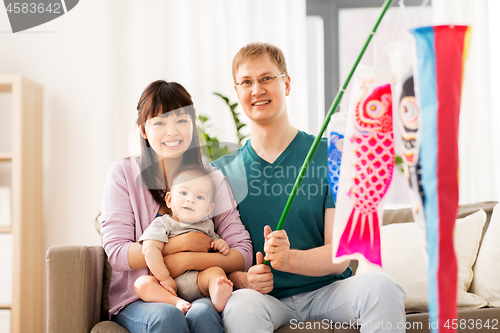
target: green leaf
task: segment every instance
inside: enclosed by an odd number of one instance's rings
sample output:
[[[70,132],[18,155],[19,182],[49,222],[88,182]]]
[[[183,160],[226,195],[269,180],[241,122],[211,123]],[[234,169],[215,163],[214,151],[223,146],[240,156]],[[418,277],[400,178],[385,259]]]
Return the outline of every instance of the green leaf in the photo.
[[[236,130],[238,139],[239,139],[239,146],[241,146],[241,143],[242,139],[246,138],[247,136],[240,133],[240,129],[247,125],[243,123],[242,123],[239,118],[239,113],[235,111],[238,105],[239,105],[237,102],[233,103],[231,103],[228,97],[224,96],[220,93],[214,92],[214,94],[220,97],[225,101],[229,108],[232,115]],[[225,153],[229,154],[229,150],[226,148],[225,150],[222,148],[213,154],[214,158],[217,154],[221,154]],[[223,156],[225,155],[220,155]]]
[[[227,104],[229,105],[230,101],[229,103],[229,98],[226,97],[219,93],[214,92],[214,94],[222,98],[226,103]]]

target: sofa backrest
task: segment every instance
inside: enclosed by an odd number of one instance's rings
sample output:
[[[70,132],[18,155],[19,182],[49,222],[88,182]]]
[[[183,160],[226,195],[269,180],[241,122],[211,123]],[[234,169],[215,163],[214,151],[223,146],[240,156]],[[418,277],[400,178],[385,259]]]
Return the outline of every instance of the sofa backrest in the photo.
[[[481,203],[468,204],[460,205],[457,215],[457,218],[463,218],[482,209],[486,212],[487,218],[481,239],[481,241],[486,231],[490,221],[493,209],[497,202],[479,202]],[[387,225],[389,224],[396,223],[413,222],[413,218],[410,207],[405,209],[389,210],[384,211],[383,221],[383,225]]]
[[[481,203],[468,204],[460,205],[457,215],[457,218],[463,218],[482,209],[487,213],[487,217],[481,238],[480,247],[485,233],[489,225],[493,209],[497,202],[479,202]],[[398,223],[413,222],[413,218],[412,213],[410,208],[404,208],[406,209],[386,210],[384,211],[383,220],[383,225]],[[351,260],[350,266],[352,269],[354,274],[357,268],[358,264],[357,260]]]

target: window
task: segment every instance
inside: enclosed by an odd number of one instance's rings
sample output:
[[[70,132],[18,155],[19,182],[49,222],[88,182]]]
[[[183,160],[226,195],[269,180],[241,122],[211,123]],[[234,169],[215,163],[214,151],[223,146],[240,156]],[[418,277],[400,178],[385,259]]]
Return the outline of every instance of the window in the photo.
[[[323,30],[322,34],[324,55],[323,59],[324,104],[325,114],[329,109],[333,100],[345,78],[352,66],[374,24],[384,2],[383,0],[306,0],[307,15],[313,17],[316,22],[322,21]],[[377,45],[378,53],[386,52],[384,42],[391,40],[393,30],[398,14],[398,1],[395,0],[391,8],[380,25],[377,33],[378,37]],[[417,22],[413,19],[418,16],[420,25],[431,25],[431,0],[421,16],[419,11],[423,0],[405,0],[405,5],[408,10],[408,14],[413,23]],[[365,60],[373,56],[373,39],[371,45],[365,54]],[[308,30],[308,39],[314,38],[318,39],[322,36],[311,37],[312,30]],[[317,81],[317,73],[311,73]],[[318,57],[308,61],[317,61]],[[371,59],[367,63],[373,63]],[[354,30],[353,27],[360,27]]]
[[[309,90],[310,110],[319,110],[310,114],[311,130],[318,132],[324,116],[329,110],[339,88],[344,82],[375,23],[381,11],[384,0],[306,0],[308,21]],[[361,62],[371,66],[376,58],[381,67],[390,70],[385,48],[394,38],[398,38],[408,25],[399,8],[397,0],[387,12],[378,28],[376,38],[373,38]],[[386,207],[396,208],[400,206],[407,206],[410,202],[404,175],[396,167],[390,189],[386,196]],[[404,0],[411,27],[418,24],[420,26],[432,24],[432,9],[429,4],[422,9],[422,0]],[[342,101],[346,103],[349,96],[349,85]],[[396,154],[400,154],[399,147],[396,146]],[[313,101],[323,97],[323,102]]]

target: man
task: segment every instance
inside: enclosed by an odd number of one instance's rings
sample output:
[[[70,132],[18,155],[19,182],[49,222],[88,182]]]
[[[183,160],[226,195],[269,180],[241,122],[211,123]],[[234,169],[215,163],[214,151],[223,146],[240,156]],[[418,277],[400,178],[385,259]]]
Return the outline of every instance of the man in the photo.
[[[385,273],[373,273],[350,277],[352,273],[347,261],[339,264],[332,264],[332,233],[334,213],[334,203],[327,184],[327,157],[326,140],[322,140],[307,172],[288,215],[284,230],[272,231],[269,225],[276,226],[300,169],[315,137],[295,129],[288,120],[286,97],[290,94],[291,80],[287,73],[284,55],[280,49],[270,44],[256,43],[243,47],[236,55],[233,61],[233,77],[239,102],[249,119],[252,132],[251,138],[238,152],[215,161],[214,165],[225,173],[236,197],[240,197],[242,179],[246,179],[248,193],[239,204],[241,218],[252,238],[256,263],[246,272],[234,272],[229,276],[237,290],[229,300],[223,313],[225,332],[272,332],[281,326],[312,319],[322,319],[347,325],[359,324],[362,332],[404,332],[405,317],[404,306],[405,292]],[[230,166],[237,156],[243,159],[245,168],[235,168]],[[262,264],[264,259],[269,261],[271,267]]]

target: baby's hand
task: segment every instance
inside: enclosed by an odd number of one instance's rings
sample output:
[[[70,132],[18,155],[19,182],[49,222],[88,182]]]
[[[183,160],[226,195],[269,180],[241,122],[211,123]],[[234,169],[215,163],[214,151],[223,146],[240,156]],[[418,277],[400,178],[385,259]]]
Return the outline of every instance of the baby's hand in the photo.
[[[227,243],[224,240],[220,239],[219,239],[214,242],[212,242],[212,248],[217,250],[224,255],[227,255],[229,252],[229,247]]]
[[[175,296],[177,296],[176,292],[177,288],[176,284],[173,278],[172,277],[168,277],[168,278],[162,281],[160,281],[160,285]]]
[[[189,309],[190,309],[191,305],[190,303],[182,299],[178,299],[176,302],[175,306],[179,309],[185,314],[186,314]]]

